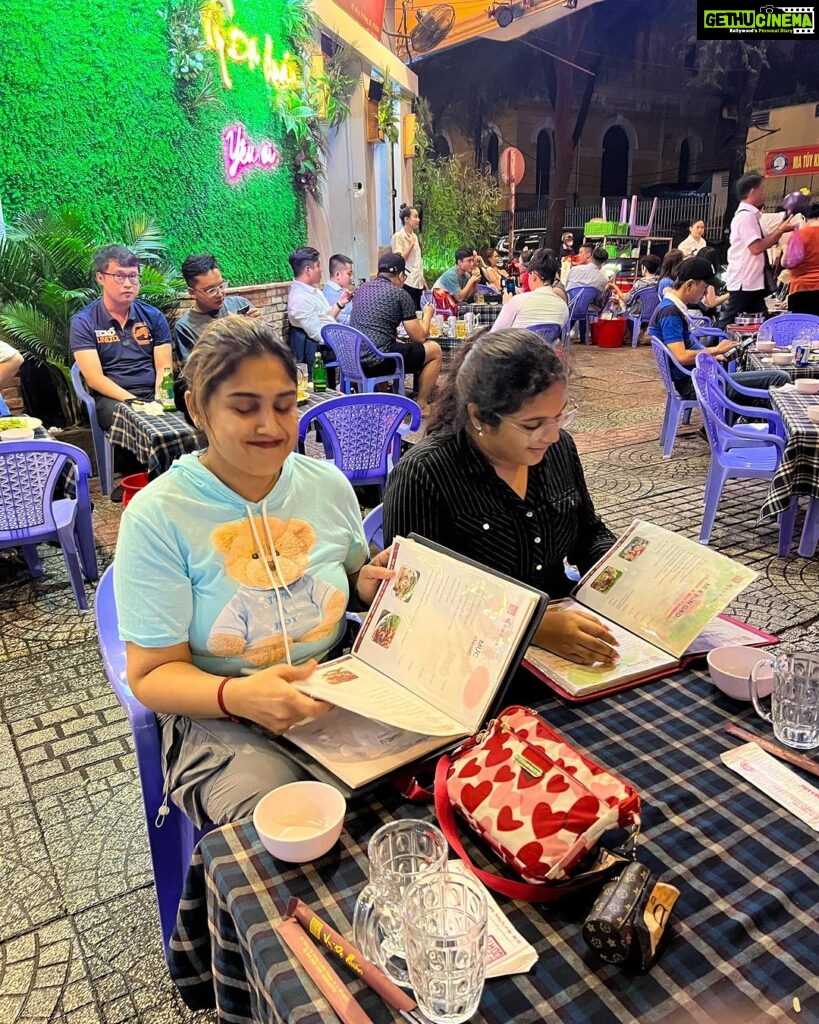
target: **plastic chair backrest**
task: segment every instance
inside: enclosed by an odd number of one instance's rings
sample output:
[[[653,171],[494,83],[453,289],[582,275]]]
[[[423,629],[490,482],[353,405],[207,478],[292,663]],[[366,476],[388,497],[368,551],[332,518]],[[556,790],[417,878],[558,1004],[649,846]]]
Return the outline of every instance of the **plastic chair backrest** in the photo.
[[[349,380],[360,381],[364,379],[361,358],[362,349],[371,351],[381,360],[385,355],[361,332],[354,328],[340,324],[332,324],[322,327],[321,332],[322,339],[336,354],[342,375]],[[401,361],[395,373],[396,378],[403,375],[403,359],[400,355],[389,353],[389,358]],[[393,374],[385,374],[389,377]]]
[[[375,546],[379,551],[384,549],[383,528],[383,503],[369,512],[365,517],[362,524],[368,544]]]
[[[586,285],[568,289],[567,293],[570,316],[571,320],[586,317],[589,306],[594,299],[599,297],[601,293],[593,286]]]
[[[680,372],[687,376],[691,376],[691,371],[681,365],[663,342],[656,338],[652,337],[651,344],[655,359],[667,394],[674,396],[678,395],[670,367],[675,366]]]
[[[658,204],[658,197],[654,198],[647,223],[644,225],[637,224],[637,212],[638,196],[632,195],[631,204],[628,221],[629,235],[636,237],[645,237],[650,235],[652,230]]]
[[[819,317],[807,314],[784,313],[771,318],[762,324],[758,333],[758,341],[768,341],[773,340],[777,346],[788,346],[797,339],[810,340],[819,340]]]
[[[52,502],[55,487],[69,460],[75,464],[75,479],[78,497],[84,496],[84,505],[88,505],[88,478],[91,472],[91,463],[86,453],[72,445],[57,441],[36,439],[24,441],[8,441],[0,443],[0,539],[16,539],[23,541],[31,531],[44,532],[56,531]]]
[[[86,388],[78,364],[74,363],[71,369],[71,381],[75,392],[85,406],[90,424],[101,489],[104,494],[110,494],[113,487],[113,449],[107,436],[100,426],[97,416],[95,401]]]
[[[638,290],[639,304],[639,315],[642,322],[649,321],[660,301],[660,297],[656,288],[652,286]]]
[[[160,731],[155,713],[143,705],[134,697],[127,680],[125,646],[119,635],[113,584],[113,566],[109,566],[100,579],[96,592],[95,611],[99,645],[107,677],[129,720],[135,749],[149,842],[164,949],[167,953],[176,918],[185,879],[195,844],[213,827],[210,823],[200,830],[170,801],[160,828],[156,825],[158,812],[164,801],[164,784]]]
[[[563,332],[563,328],[557,323],[544,323],[529,325],[526,329],[536,334],[549,344],[553,346],[562,340]]]
[[[417,404],[404,396],[385,393],[348,395],[328,400],[309,410],[300,420],[299,439],[303,444],[310,422],[319,421],[326,453],[350,480],[356,484],[379,481],[385,484],[387,475],[400,453],[393,451],[397,447],[393,443],[400,427],[409,414],[411,430],[417,429],[421,420],[421,411]]]

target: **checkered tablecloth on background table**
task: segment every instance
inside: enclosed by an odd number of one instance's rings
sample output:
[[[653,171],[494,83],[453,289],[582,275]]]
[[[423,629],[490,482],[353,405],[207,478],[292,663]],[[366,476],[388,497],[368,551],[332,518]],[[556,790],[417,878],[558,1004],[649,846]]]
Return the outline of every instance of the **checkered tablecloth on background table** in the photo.
[[[793,388],[770,389],[772,407],[782,416],[786,434],[786,447],[779,467],[771,482],[767,496],[760,511],[759,520],[781,513],[788,509],[793,496],[806,495],[815,500],[819,499],[819,425],[808,419],[807,410],[809,406],[819,407],[819,396],[802,395]]]
[[[147,467],[148,476],[152,479],[167,470],[181,454],[198,450],[205,446],[204,436],[187,422],[181,412],[165,412],[156,415],[134,410],[129,404],[119,403],[115,409],[109,435],[110,441],[133,452],[142,464]]]
[[[497,898],[512,923],[538,951],[539,959],[531,972],[488,981],[474,1020],[486,1024],[539,1024],[544,1020],[574,1024],[619,1024],[636,1021],[699,1024],[712,1021],[819,1021],[819,941],[815,917],[819,899],[819,851],[816,833],[721,764],[720,755],[739,742],[723,732],[725,722],[742,719],[752,731],[764,730],[749,708],[720,696],[703,674],[685,672],[581,706],[571,707],[538,689],[538,710],[574,742],[635,785],[644,800],[640,860],[681,888],[666,948],[649,974],[641,975],[596,962],[582,941],[581,926],[594,894],[572,896],[552,907]],[[276,860],[263,849],[249,820],[217,829],[201,840],[191,865],[170,954],[171,973],[187,1003],[194,1008],[217,1005],[221,1020],[321,1024],[334,1019],[329,1007],[279,941],[275,930],[290,896],[296,896],[349,937],[353,907],[367,875],[366,842],[381,823],[398,817],[430,817],[430,807],[408,803],[388,785],[350,804],[340,844],[313,865],[293,866]],[[398,1020],[380,999],[349,975],[344,979],[375,1024]],[[793,1016],[792,999],[801,1000],[801,1016]]]
[[[463,303],[459,305],[459,316],[462,317],[471,312],[475,318],[474,322],[476,327],[485,326],[492,326],[498,317],[503,307],[501,302],[495,303]]]
[[[782,370],[789,375],[792,381],[799,379],[819,379],[819,352],[814,356],[806,366],[797,367],[792,363],[786,366],[775,366],[770,357],[763,357],[750,351],[745,357],[748,370]]]

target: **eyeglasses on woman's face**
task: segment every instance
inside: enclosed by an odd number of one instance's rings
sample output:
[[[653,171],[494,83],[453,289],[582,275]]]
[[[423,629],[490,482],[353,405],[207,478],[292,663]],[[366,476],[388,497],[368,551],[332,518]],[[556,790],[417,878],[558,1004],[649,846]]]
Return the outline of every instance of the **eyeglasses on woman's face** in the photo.
[[[505,422],[525,435],[532,440],[544,437],[556,429],[567,428],[575,421],[578,411],[578,406],[573,402],[569,402],[557,417],[543,417],[537,422],[530,425],[522,423],[511,416],[500,416],[501,420]]]

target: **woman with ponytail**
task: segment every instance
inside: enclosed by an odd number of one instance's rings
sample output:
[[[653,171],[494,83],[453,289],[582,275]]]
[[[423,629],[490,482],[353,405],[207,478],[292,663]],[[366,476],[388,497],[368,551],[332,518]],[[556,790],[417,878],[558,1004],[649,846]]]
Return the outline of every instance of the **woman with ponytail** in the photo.
[[[437,392],[430,411],[426,437],[403,457],[390,475],[384,502],[384,542],[414,532],[540,589],[555,599],[567,596],[573,583],[565,575],[564,560],[586,572],[616,540],[595,512],[574,442],[565,429],[575,418],[576,408],[568,397],[565,367],[552,349],[527,330],[510,328],[483,335],[462,347]],[[588,612],[558,609],[546,611],[536,634],[536,644],[574,662],[611,664],[617,660],[616,640],[605,625]]]

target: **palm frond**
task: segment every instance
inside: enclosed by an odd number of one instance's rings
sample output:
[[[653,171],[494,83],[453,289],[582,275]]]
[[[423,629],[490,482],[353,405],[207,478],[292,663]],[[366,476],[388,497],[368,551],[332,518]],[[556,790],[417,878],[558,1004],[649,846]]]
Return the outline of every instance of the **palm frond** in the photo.
[[[4,305],[0,312],[0,339],[10,344],[24,355],[33,357],[37,361],[51,363],[55,365],[65,365],[65,349],[55,322],[30,303],[14,302]]]
[[[37,293],[40,277],[33,267],[28,251],[20,242],[7,238],[0,240],[0,306],[7,302],[28,300]]]
[[[144,213],[132,213],[127,215],[120,231],[111,233],[110,237],[115,237],[118,233],[122,238],[122,243],[130,249],[142,260],[152,262],[160,258],[166,247],[157,223]]]

